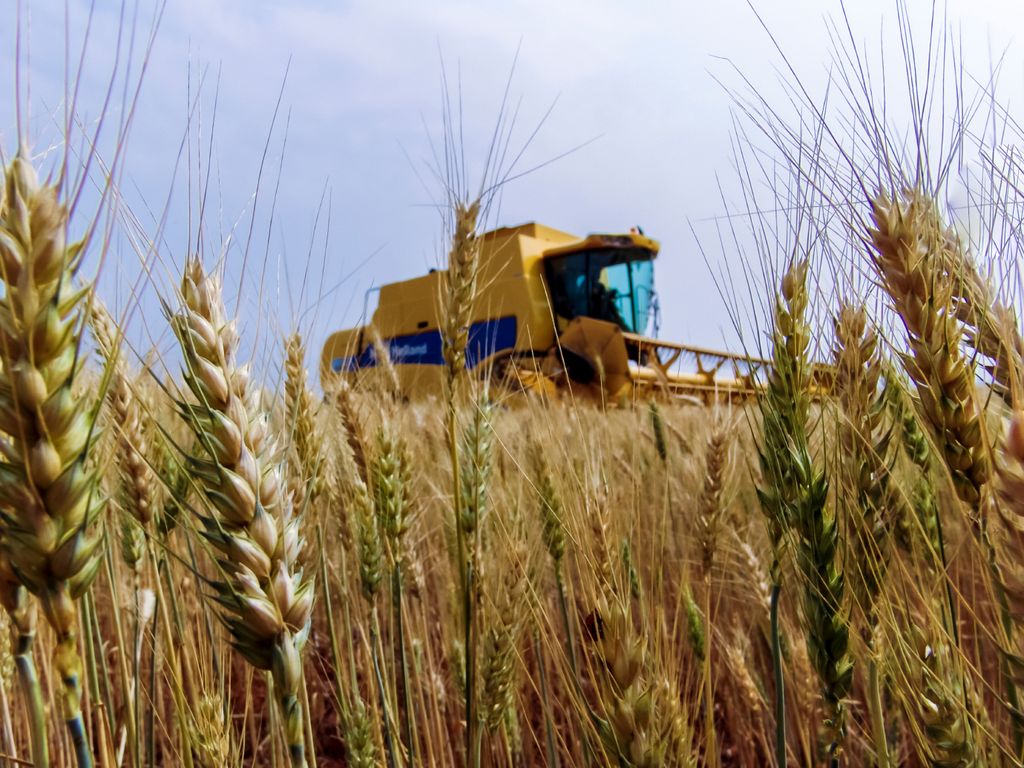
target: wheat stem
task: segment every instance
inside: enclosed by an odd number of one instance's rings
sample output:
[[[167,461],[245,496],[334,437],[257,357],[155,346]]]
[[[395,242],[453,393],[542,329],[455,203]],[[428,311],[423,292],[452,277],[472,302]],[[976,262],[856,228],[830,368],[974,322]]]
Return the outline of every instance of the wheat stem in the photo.
[[[881,679],[878,661],[873,654],[868,661],[868,707],[871,720],[876,760],[878,768],[889,768],[891,763],[887,741],[884,713]]]
[[[121,691],[124,702],[129,702],[125,708],[126,715],[125,724],[132,765],[139,765],[138,718],[140,697],[138,693],[139,671],[138,664],[129,674],[127,653],[118,653],[118,661],[120,672]],[[119,648],[126,648],[120,606],[115,592],[112,601],[115,631]],[[112,550],[108,547],[104,558],[108,582],[111,586],[116,584],[113,561]],[[136,611],[134,645],[141,643],[138,616]],[[134,596],[137,607],[138,603],[138,591],[136,587]]]
[[[371,621],[370,642],[373,668],[381,709],[382,726],[389,768],[396,768],[403,763],[401,756],[394,741],[393,734],[394,726],[381,668],[379,648],[380,644],[380,631],[379,620],[376,605],[371,608]]]
[[[544,655],[539,633],[534,632],[534,653],[537,659],[541,699],[545,724],[545,746],[548,766],[552,768],[561,768],[554,740],[554,726],[551,711],[551,698],[544,659]]]
[[[785,691],[782,658],[781,638],[779,620],[779,607],[781,588],[779,584],[772,584],[770,600],[770,620],[773,672],[775,683],[775,755],[777,768],[782,768],[787,765],[786,718]]]
[[[49,768],[50,762],[45,717],[45,712],[39,678],[33,661],[32,650],[35,632],[19,633],[16,639],[15,661],[20,685],[25,701],[29,722],[32,762],[38,768]]]

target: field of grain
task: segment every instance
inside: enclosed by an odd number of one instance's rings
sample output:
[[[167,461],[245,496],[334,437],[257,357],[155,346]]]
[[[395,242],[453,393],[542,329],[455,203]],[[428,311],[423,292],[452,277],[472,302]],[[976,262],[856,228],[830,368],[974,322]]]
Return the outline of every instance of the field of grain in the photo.
[[[971,131],[937,132],[924,102],[943,88],[912,89],[910,143],[874,107],[866,78],[844,81],[859,124],[813,108],[793,124],[754,97],[738,95],[750,128],[778,153],[774,170],[738,149],[756,258],[745,281],[770,371],[755,399],[701,406],[661,398],[601,404],[512,393],[465,370],[467,327],[477,287],[479,198],[453,196],[443,311],[444,390],[407,399],[384,363],[370,385],[337,380],[320,390],[317,341],[294,333],[273,343],[282,362],[280,382],[254,379],[236,318],[227,311],[218,254],[160,253],[161,267],[174,267],[179,287],[160,298],[175,348],[152,353],[127,342],[131,312],[114,317],[79,267],[125,220],[74,207],[73,174],[35,167],[27,135],[2,164],[0,247],[0,766],[531,766],[1013,766],[1024,752],[1024,343],[1020,320],[1019,157],[1003,144],[978,153],[986,181],[981,232],[959,229],[947,199],[954,157],[974,140]],[[760,168],[783,207],[755,206]]]

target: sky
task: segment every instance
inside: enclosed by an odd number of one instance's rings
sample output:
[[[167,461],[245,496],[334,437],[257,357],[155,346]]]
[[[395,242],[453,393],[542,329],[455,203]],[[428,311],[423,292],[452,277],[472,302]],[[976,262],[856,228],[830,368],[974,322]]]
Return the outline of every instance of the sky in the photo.
[[[167,295],[194,240],[201,191],[205,190],[203,251],[208,262],[225,253],[230,299],[247,330],[271,346],[294,327],[302,331],[315,355],[329,332],[357,322],[367,288],[425,272],[444,258],[443,189],[434,172],[443,137],[444,81],[456,106],[470,192],[478,189],[501,105],[516,115],[506,160],[522,151],[487,219],[492,227],[535,220],[574,233],[624,231],[637,224],[663,245],[655,270],[662,311],[661,337],[711,346],[732,346],[736,339],[715,278],[745,266],[718,238],[724,215],[735,209],[736,170],[731,135],[736,112],[729,91],[750,82],[759,93],[784,105],[782,52],[809,91],[823,92],[832,58],[827,19],[841,19],[839,2],[811,0],[730,0],[701,4],[655,0],[628,3],[605,0],[458,0],[350,2],[323,0],[167,0],[147,58],[120,164],[120,211],[132,215],[147,238],[161,232],[148,281],[120,222],[100,272],[101,294],[116,311],[135,305],[130,320],[135,337],[167,343],[157,298]],[[77,62],[91,4],[85,0],[23,0],[20,54],[12,26],[0,31],[0,78],[13,83],[18,62],[33,154],[44,167],[55,164],[63,149],[58,128],[66,102],[65,27]],[[96,0],[78,87],[76,147],[97,124],[112,67],[120,72],[98,147],[108,164],[141,67],[157,2]],[[965,67],[983,78],[1002,57],[1000,92],[1011,105],[1024,85],[1024,52],[1010,34],[1024,27],[1024,8],[1007,0],[951,0],[945,13],[963,41]],[[873,51],[897,44],[895,4],[889,0],[864,0],[848,10],[853,37]],[[17,142],[15,103],[9,86],[0,105],[0,146],[9,154]],[[930,4],[911,0],[913,23],[926,31]],[[95,168],[82,200],[90,201],[97,174]]]

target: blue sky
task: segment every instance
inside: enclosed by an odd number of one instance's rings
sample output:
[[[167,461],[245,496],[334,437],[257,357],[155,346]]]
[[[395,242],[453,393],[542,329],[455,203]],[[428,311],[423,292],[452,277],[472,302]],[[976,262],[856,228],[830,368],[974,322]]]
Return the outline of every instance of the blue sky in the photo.
[[[189,208],[195,209],[200,176],[209,173],[204,252],[212,259],[232,232],[227,258],[243,327],[271,344],[297,323],[317,351],[329,331],[355,322],[367,287],[423,272],[438,263],[444,249],[441,217],[433,206],[442,191],[430,172],[432,144],[441,141],[441,58],[452,88],[461,83],[463,136],[470,181],[477,181],[517,49],[509,102],[520,110],[510,146],[518,150],[543,120],[516,170],[544,166],[506,185],[489,224],[504,225],[535,219],[570,232],[622,231],[637,223],[663,243],[657,271],[663,314],[662,336],[707,345],[734,344],[730,322],[696,239],[704,244],[713,260],[741,258],[719,247],[714,218],[723,214],[734,188],[730,98],[716,79],[739,87],[741,71],[766,95],[781,94],[773,44],[744,0],[697,5],[659,0],[636,3],[572,0],[341,2],[245,0],[169,0],[148,63],[124,160],[121,188],[125,205],[151,234],[168,206],[154,282],[139,283],[139,260],[121,236],[104,264],[100,285],[110,305],[124,307],[132,285],[144,284],[142,301],[132,320],[135,337],[166,341],[156,302],[188,251]],[[23,59],[31,87],[29,134],[44,165],[59,153],[54,122],[65,92],[63,50],[64,1],[24,0]],[[1022,52],[1009,36],[1024,20],[1017,2],[958,0],[949,4],[949,20],[961,27],[969,72],[988,73],[992,59],[1006,53],[1001,91],[1013,103],[1022,87]],[[758,2],[756,6],[810,89],[823,89],[831,48],[824,19],[839,14],[838,3],[803,0]],[[119,2],[98,0],[78,99],[82,121],[94,126],[117,45]],[[867,0],[849,11],[856,36],[864,41],[896,40],[892,2]],[[137,16],[134,76],[155,3],[143,0],[128,9]],[[11,82],[15,70],[14,30],[7,27],[0,38],[0,76]],[[12,98],[0,102],[0,146],[10,152],[16,131]],[[72,47],[81,44],[88,2],[69,0]],[[270,139],[258,197],[253,197],[268,132]],[[280,114],[269,130],[287,67]],[[927,21],[926,3],[917,3],[916,20]],[[179,154],[189,125],[191,154]],[[245,241],[250,253],[244,276],[240,272]],[[121,116],[118,91],[111,128]],[[100,147],[109,156],[112,133]]]

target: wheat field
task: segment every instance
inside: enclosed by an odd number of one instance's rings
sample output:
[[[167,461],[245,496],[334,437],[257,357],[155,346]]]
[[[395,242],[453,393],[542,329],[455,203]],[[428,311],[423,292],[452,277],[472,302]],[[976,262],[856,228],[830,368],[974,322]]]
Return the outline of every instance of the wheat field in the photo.
[[[223,265],[216,253],[159,253],[178,285],[159,297],[172,351],[135,345],[123,297],[102,296],[82,266],[128,218],[79,208],[67,172],[38,166],[26,135],[3,160],[0,230],[0,765],[71,766],[637,766],[1014,766],[1024,754],[1024,339],[1020,319],[1018,155],[989,149],[983,237],[959,227],[948,197],[955,157],[974,138],[964,117],[957,132],[936,132],[923,102],[946,91],[909,89],[914,134],[908,144],[874,107],[867,79],[845,79],[858,122],[852,143],[834,138],[843,122],[823,108],[806,110],[795,123],[749,94],[737,94],[751,129],[779,154],[769,195],[788,204],[770,220],[748,203],[747,223],[760,234],[748,279],[760,353],[772,363],[764,383],[749,401],[699,406],[658,397],[598,405],[513,392],[465,370],[467,331],[477,287],[482,197],[451,194],[449,249],[441,297],[445,389],[425,397],[406,397],[386,359],[371,382],[319,381],[317,340],[295,331],[270,341],[282,363],[279,381],[254,376],[252,349],[225,301]]]

